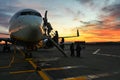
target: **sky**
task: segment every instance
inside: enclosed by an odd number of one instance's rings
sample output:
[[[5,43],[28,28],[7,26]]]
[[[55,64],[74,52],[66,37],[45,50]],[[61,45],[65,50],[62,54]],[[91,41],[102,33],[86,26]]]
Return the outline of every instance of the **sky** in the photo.
[[[0,0],[0,32],[3,33],[8,33],[9,20],[17,11],[28,8],[38,10],[36,11],[40,12],[43,17],[44,17],[45,10],[48,10],[48,20],[51,24],[54,30],[58,30],[59,34],[59,36],[71,36],[76,35],[76,29],[79,29],[80,35],[80,36],[75,38],[65,39],[65,41],[77,41],[96,42],[105,42],[112,41],[117,42],[115,41],[120,41],[120,9],[120,0]],[[6,37],[8,36],[4,36],[0,34],[0,37]]]

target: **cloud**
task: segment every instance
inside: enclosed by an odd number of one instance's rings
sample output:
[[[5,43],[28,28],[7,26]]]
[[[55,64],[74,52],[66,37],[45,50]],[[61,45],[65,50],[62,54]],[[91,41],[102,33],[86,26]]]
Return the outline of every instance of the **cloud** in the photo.
[[[115,30],[120,29],[120,9],[119,11],[120,7],[120,4],[116,4],[112,5],[106,6],[101,9],[103,12],[104,13],[99,16],[100,17],[99,20],[95,20],[89,21],[85,22],[87,21],[81,21],[83,20],[79,21],[83,24],[83,27],[81,28],[85,28],[93,30],[97,30],[97,29],[101,30],[104,29],[102,30],[106,29],[110,29],[108,30],[112,29]]]
[[[65,8],[65,10],[66,14],[72,16],[73,20],[75,21],[79,21],[80,17],[86,16],[79,10],[75,11],[73,10],[75,9],[67,8],[69,7]]]
[[[106,29],[102,29],[100,30],[87,30],[83,32],[82,32],[84,36],[85,40],[89,41],[93,41],[91,42],[96,41],[119,41],[120,39],[120,35],[119,37],[120,32],[120,28],[119,30],[112,30]],[[82,31],[82,30],[81,29],[81,31]]]
[[[88,7],[92,6],[90,7],[94,6],[95,7],[96,6],[97,7],[102,5],[103,6],[109,5],[110,4],[112,0],[101,0],[103,1],[95,0],[75,0],[81,4],[85,5],[86,6],[90,6]]]
[[[5,12],[12,12],[17,10],[19,6],[17,6],[21,3],[20,2],[19,0],[1,0],[0,3],[0,11]]]
[[[91,10],[89,11],[94,10],[96,10],[95,13],[99,7],[100,3],[99,4],[98,6],[98,0],[76,0],[79,4],[83,6],[84,10],[89,10],[87,11]]]
[[[120,13],[119,15],[120,11],[119,8],[120,10],[120,4],[115,4],[113,5],[107,6],[101,9],[105,12],[111,13],[110,14],[111,16],[115,16],[118,17],[116,16],[120,17]]]
[[[81,20],[80,22],[87,25],[94,24],[102,24],[103,22],[102,21],[94,20],[86,22]]]
[[[0,3],[0,25],[4,27],[8,27],[9,21],[11,17],[11,16],[20,8],[16,5],[21,3],[19,3],[19,0],[1,0]]]
[[[98,8],[100,4],[101,3],[97,0],[75,0],[80,3],[79,4],[85,7],[87,8],[85,9],[89,9],[93,10],[94,8],[94,10]],[[98,6],[98,4],[99,4],[99,5]]]
[[[79,21],[82,22],[84,26],[80,27],[79,27],[81,31],[81,33],[83,33],[85,40],[92,41],[119,41],[120,39],[120,35],[119,37],[120,31],[120,21],[116,21],[116,17],[109,15],[105,16],[103,16],[102,15],[101,20],[95,20],[86,22],[84,21]]]
[[[81,19],[80,23],[82,23],[82,28],[81,26],[78,28],[85,30],[89,30],[87,29],[91,30],[102,29],[104,29],[103,25],[103,21],[97,20],[87,21],[89,22],[83,21]]]
[[[115,29],[120,29],[120,24],[119,24],[117,25],[116,25]]]
[[[106,15],[102,15],[101,18],[104,23],[104,27],[105,26],[112,29],[120,29],[120,25],[119,27],[120,23],[120,9],[119,11],[120,7],[120,4],[116,4],[108,6],[107,6],[103,8],[102,7],[102,11],[105,13],[109,13]]]
[[[103,1],[99,0],[76,0],[79,4],[85,7],[85,8],[91,10],[89,11],[93,10],[91,11],[96,12],[98,11],[98,13],[101,9],[102,8],[106,6],[111,4],[112,0],[101,0]],[[112,2],[112,4],[113,4],[113,3]],[[96,11],[93,11],[94,10]]]
[[[2,13],[0,11],[0,25],[7,27],[8,27],[9,21],[9,20],[11,16],[7,15],[8,14]]]
[[[88,5],[86,4],[92,5],[93,3],[94,5],[93,0],[75,0],[78,1],[80,3],[84,4]]]

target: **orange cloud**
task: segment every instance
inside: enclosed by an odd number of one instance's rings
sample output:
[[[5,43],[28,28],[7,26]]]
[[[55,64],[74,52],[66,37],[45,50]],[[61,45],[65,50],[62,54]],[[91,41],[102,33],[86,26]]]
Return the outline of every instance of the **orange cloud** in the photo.
[[[83,40],[85,40],[87,42],[100,42],[115,41],[120,41],[120,35],[119,37],[120,31],[120,22],[117,18],[116,16],[109,16],[111,15],[102,17],[100,24],[98,20],[97,23],[91,23],[92,21],[88,24],[82,27],[80,27],[80,31],[81,35],[79,38],[68,39],[69,42],[69,40],[73,41],[80,40],[78,41]]]
[[[85,38],[85,40],[89,41],[98,41],[96,42],[100,41],[104,42],[105,41],[120,41],[120,35],[119,37],[120,32],[120,28],[119,30],[111,30],[107,29],[109,30],[105,29],[106,30],[96,30],[88,31],[87,34],[92,34],[94,35],[86,36],[88,35],[84,36]],[[88,40],[88,39],[89,39],[90,40]]]

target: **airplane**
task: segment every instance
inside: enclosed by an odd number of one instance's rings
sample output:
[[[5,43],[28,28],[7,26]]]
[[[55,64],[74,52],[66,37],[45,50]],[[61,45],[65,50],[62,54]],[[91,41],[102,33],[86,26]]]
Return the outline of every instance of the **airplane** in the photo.
[[[9,22],[9,32],[10,38],[0,38],[0,41],[5,41],[5,46],[4,44],[3,50],[7,50],[11,48],[9,47],[7,42],[9,42],[13,44],[14,45],[20,45],[24,46],[27,50],[36,48],[37,43],[38,44],[41,44],[43,46],[44,43],[45,47],[50,47],[55,46],[61,51],[64,56],[67,56],[63,50],[59,47],[58,42],[58,33],[56,30],[55,33],[51,34],[50,34],[52,31],[52,27],[50,23],[48,22],[47,15],[47,11],[45,11],[45,14],[44,19],[38,11],[31,9],[24,9],[22,10],[21,10],[14,14],[10,21]],[[77,33],[78,35],[76,36],[79,36],[78,31]]]

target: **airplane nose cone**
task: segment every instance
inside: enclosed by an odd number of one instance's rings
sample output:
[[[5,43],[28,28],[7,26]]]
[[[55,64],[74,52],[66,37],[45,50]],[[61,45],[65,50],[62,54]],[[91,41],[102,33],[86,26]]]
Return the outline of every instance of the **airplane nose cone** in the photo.
[[[22,20],[22,25],[25,25],[26,26],[23,32],[24,32],[23,36],[25,40],[25,41],[36,42],[34,41],[39,41],[41,39],[42,33],[40,29],[42,28],[40,28],[42,25],[42,18],[34,16],[27,16],[29,17],[24,17],[22,18],[23,22]]]

